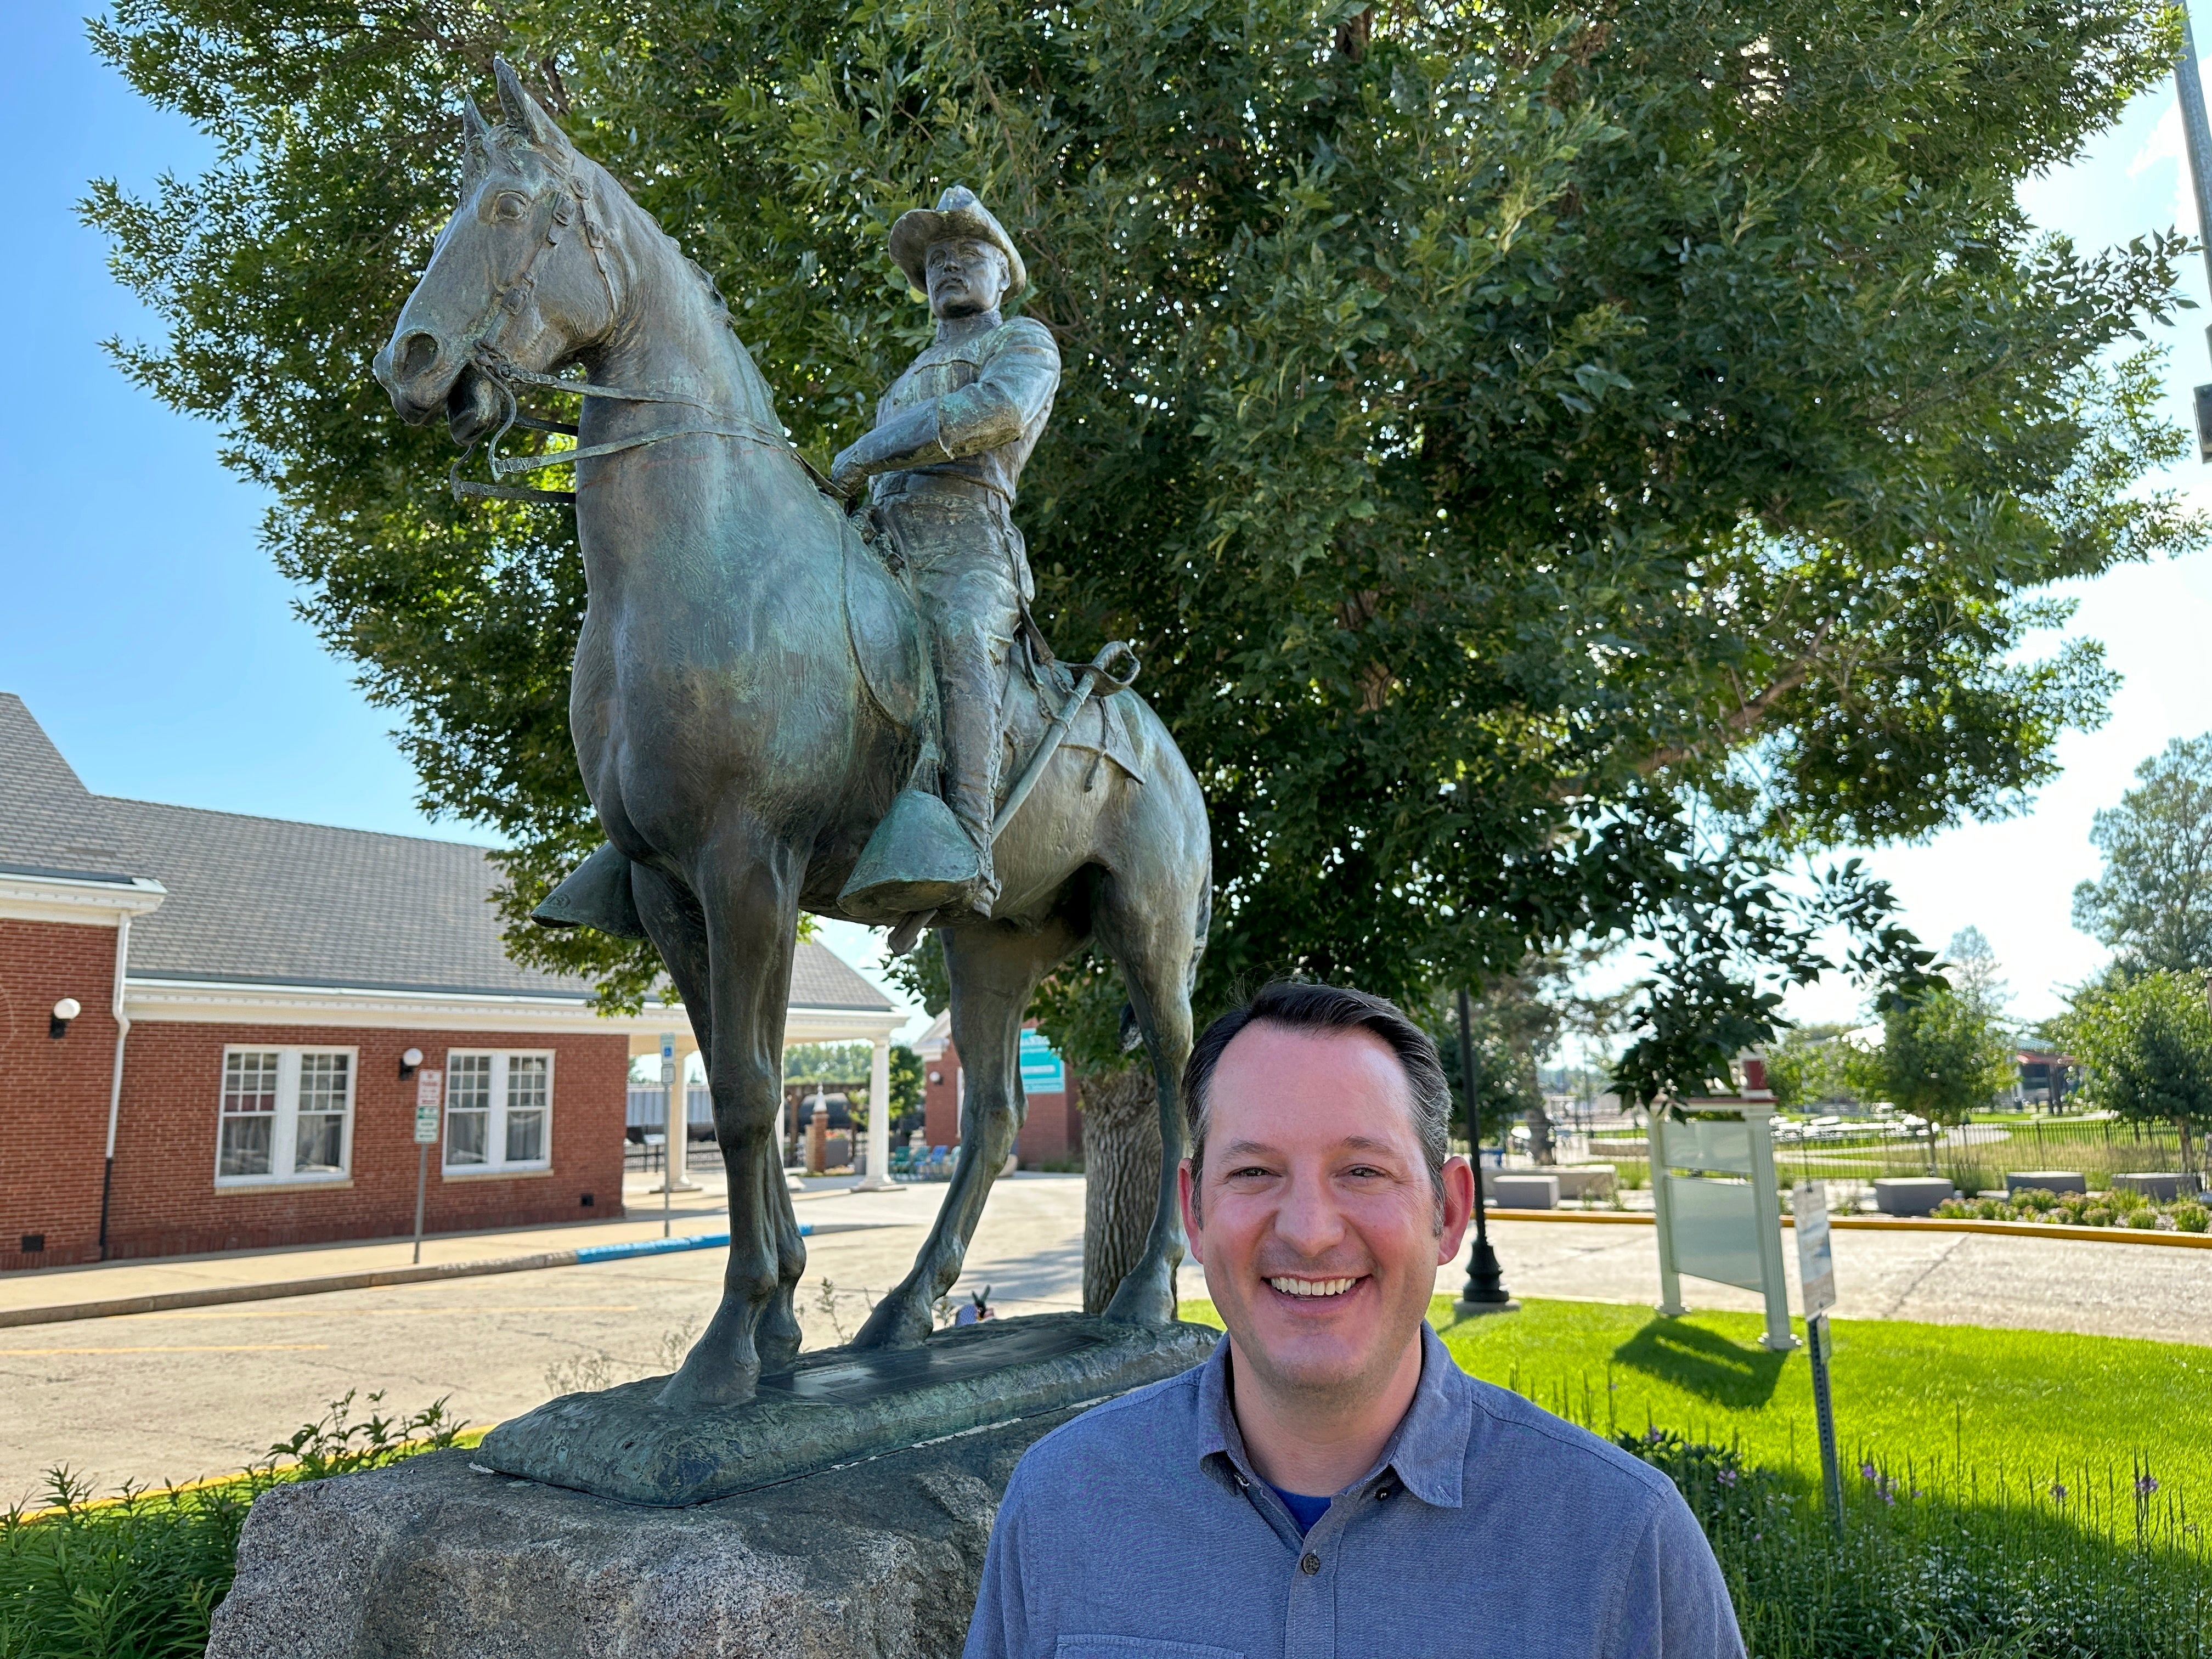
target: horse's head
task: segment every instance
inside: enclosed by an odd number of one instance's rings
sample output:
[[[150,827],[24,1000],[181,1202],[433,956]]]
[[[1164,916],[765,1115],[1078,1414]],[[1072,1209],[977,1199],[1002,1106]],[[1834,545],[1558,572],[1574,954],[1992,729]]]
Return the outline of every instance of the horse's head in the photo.
[[[374,358],[374,373],[404,420],[419,425],[443,406],[456,442],[471,444],[500,419],[502,399],[477,365],[480,356],[502,360],[530,372],[549,373],[606,335],[616,319],[616,292],[600,222],[594,222],[594,184],[603,179],[523,88],[505,60],[495,60],[502,123],[490,128],[471,100],[465,105],[465,159],[460,204],[434,244],[428,267],[404,307],[389,343]]]

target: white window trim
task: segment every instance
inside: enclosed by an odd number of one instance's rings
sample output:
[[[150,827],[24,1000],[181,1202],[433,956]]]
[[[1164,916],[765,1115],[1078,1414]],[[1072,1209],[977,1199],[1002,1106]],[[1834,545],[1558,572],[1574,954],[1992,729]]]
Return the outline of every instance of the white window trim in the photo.
[[[441,1117],[439,1165],[442,1180],[453,1181],[479,1179],[488,1176],[544,1174],[551,1172],[556,1051],[551,1049],[471,1048],[446,1051],[444,1114]],[[490,1108],[486,1130],[487,1161],[458,1164],[448,1162],[453,1142],[450,1129],[455,1060],[463,1056],[491,1057]],[[546,1070],[544,1156],[533,1160],[509,1161],[505,1158],[508,1063],[514,1059],[543,1059]]]
[[[358,1048],[341,1046],[292,1046],[268,1043],[227,1043],[217,1075],[214,1186],[222,1190],[277,1188],[297,1189],[352,1185],[350,1161],[361,1077]],[[271,1129],[271,1171],[260,1175],[222,1175],[223,1083],[231,1054],[272,1053],[279,1054],[276,1111]],[[339,1168],[332,1171],[295,1172],[291,1166],[295,1157],[301,1062],[304,1056],[340,1054],[348,1057],[347,1103],[341,1127]]]

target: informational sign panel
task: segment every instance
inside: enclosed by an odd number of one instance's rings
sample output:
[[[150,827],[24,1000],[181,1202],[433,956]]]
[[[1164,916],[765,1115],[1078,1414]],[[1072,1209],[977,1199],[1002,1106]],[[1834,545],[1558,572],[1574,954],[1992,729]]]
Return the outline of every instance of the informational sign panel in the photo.
[[[672,1085],[676,1081],[676,1038],[673,1033],[662,1033],[660,1038],[660,1081],[663,1086]]]
[[[1020,1035],[1019,1060],[1021,1082],[1024,1095],[1064,1093],[1066,1086],[1065,1065],[1042,1034],[1025,1029]]]
[[[1793,1213],[1800,1267],[1803,1317],[1809,1321],[1828,1312],[1836,1301],[1829,1218],[1824,1182],[1800,1182],[1793,1192]]]
[[[417,1088],[415,1106],[413,1141],[419,1146],[434,1145],[439,1140],[441,1109],[442,1101],[442,1071],[434,1069],[418,1069],[416,1074]]]
[[[1679,1118],[1656,1109],[1647,1126],[1658,1238],[1662,1316],[1674,1318],[1685,1311],[1680,1282],[1685,1275],[1759,1291],[1765,1305],[1765,1346],[1781,1352],[1798,1345],[1790,1328],[1781,1230],[1782,1203],[1772,1157],[1771,1097],[1761,1091],[1735,1097],[1694,1097],[1684,1103],[1694,1115]]]
[[[1765,1289],[1757,1206],[1753,1188],[1748,1181],[1687,1177],[1668,1174],[1671,1231],[1677,1272],[1757,1291]]]

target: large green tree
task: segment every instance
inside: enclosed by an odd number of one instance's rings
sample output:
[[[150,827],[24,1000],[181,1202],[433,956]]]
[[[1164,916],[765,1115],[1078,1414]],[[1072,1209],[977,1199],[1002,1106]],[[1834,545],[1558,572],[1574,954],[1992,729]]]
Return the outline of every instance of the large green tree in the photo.
[[[2011,1045],[1991,1014],[1967,997],[1946,988],[1896,1003],[1885,1015],[1883,1047],[1864,1070],[1880,1093],[1899,1108],[1936,1123],[1960,1124],[1973,1111],[1985,1109],[2017,1078]]]
[[[2185,1167],[2197,1167],[2193,1138],[2212,1132],[2212,1013],[2203,975],[2158,969],[2087,991],[2057,1024],[2064,1042],[2087,1069],[2084,1089],[2091,1103],[2134,1121],[2170,1123],[2179,1130]]]
[[[2212,969],[2212,732],[2192,739],[2178,739],[2136,768],[2137,787],[2125,793],[2118,806],[2097,812],[2090,839],[2106,860],[2102,878],[2075,887],[2073,902],[2074,925],[2116,951],[2124,972],[2201,973]]]
[[[2175,241],[2084,253],[2026,222],[2014,186],[2070,156],[2172,60],[2172,20],[2147,0],[1681,3],[1555,11],[1540,0],[1377,9],[1326,0],[639,0],[625,6],[424,0],[335,9],[296,0],[118,0],[94,40],[138,88],[216,135],[217,167],[137,199],[103,184],[88,208],[166,331],[121,359],[157,397],[222,423],[231,464],[274,491],[266,537],[316,626],[400,718],[429,805],[504,833],[516,916],[597,837],[567,744],[563,696],[584,593],[568,523],[556,509],[450,501],[441,434],[399,427],[366,371],[455,195],[460,93],[483,89],[495,50],[528,64],[556,114],[716,276],[798,439],[819,458],[853,437],[928,324],[881,252],[890,220],[955,179],[981,189],[1030,254],[1029,312],[1054,330],[1068,375],[1021,504],[1048,628],[1070,654],[1125,636],[1212,804],[1218,894],[1202,1000],[1283,970],[1340,976],[1400,996],[1504,973],[1565,939],[1630,936],[1656,953],[1624,1078],[1639,1093],[1722,1076],[1730,1052],[1771,1033],[1782,987],[1821,970],[1820,928],[1853,927],[1857,969],[1910,981],[1926,963],[1863,869],[1800,890],[1773,879],[1792,859],[2010,811],[2052,773],[2055,737],[2100,720],[2110,679],[2094,643],[2027,648],[2066,612],[2051,585],[2198,542],[2202,526],[2142,477],[2181,452],[2134,331],[2172,304]],[[650,957],[517,927],[516,949],[636,991]],[[1062,1006],[1119,1000],[1078,967]]]

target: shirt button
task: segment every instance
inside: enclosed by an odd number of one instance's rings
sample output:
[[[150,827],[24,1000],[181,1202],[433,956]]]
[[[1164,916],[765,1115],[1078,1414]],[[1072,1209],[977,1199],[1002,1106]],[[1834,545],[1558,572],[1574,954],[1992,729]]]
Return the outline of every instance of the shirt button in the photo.
[[[1300,1571],[1306,1576],[1312,1576],[1319,1573],[1322,1563],[1316,1553],[1308,1553],[1302,1557],[1299,1565]]]

